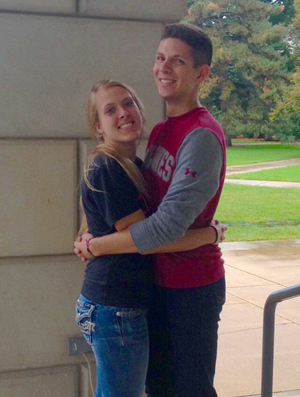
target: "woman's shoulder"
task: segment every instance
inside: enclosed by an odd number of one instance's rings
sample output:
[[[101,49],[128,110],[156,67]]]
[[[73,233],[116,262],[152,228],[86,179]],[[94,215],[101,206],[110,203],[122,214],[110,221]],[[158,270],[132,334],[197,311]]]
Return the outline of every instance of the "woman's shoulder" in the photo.
[[[99,154],[90,162],[89,167],[89,172],[93,173],[98,171],[99,170],[103,171],[116,169],[117,171],[120,167],[121,168],[117,160],[105,154]]]

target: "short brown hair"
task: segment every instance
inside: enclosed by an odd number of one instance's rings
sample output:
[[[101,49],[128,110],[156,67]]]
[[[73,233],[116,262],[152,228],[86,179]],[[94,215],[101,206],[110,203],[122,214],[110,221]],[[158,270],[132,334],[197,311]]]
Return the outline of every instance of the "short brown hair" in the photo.
[[[173,24],[169,24],[164,27],[161,37],[161,41],[168,38],[175,38],[180,40],[186,43],[191,49],[191,55],[193,59],[195,68],[202,65],[206,64],[210,66],[212,60],[213,48],[211,40],[207,34],[201,29],[191,24],[183,23],[175,23]]]

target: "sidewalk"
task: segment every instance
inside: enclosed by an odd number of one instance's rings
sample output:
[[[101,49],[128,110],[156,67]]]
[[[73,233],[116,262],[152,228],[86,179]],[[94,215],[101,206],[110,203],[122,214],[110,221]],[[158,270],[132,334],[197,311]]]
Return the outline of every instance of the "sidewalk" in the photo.
[[[232,166],[227,168],[226,176],[234,175],[242,173],[255,172],[255,171],[268,170],[277,168],[281,168],[294,165],[300,165],[300,158],[292,159],[284,160],[262,163],[250,164],[238,166]],[[300,183],[296,182],[286,182],[272,181],[252,180],[230,179],[225,179],[225,184],[242,185],[256,186],[263,187],[290,188],[296,188],[300,189]]]
[[[300,283],[300,240],[287,240],[285,241],[241,242],[221,244],[226,266],[227,292],[227,301],[221,316],[219,336],[219,348],[216,378],[216,387],[220,397],[235,397],[260,395],[261,379],[262,349],[263,309],[266,298],[271,292]],[[280,397],[293,396],[300,396],[300,297],[277,304],[276,312],[274,371],[273,393],[284,392]]]
[[[264,170],[274,169],[277,168],[281,168],[294,165],[300,165],[300,158],[293,158],[295,159],[282,160],[269,162],[250,164],[243,165],[237,166],[233,166],[227,167],[226,176],[233,175],[241,173],[252,172]]]
[[[238,185],[245,185],[252,186],[265,187],[286,188],[295,188],[300,189],[300,183],[298,182],[291,182],[271,181],[254,180],[230,179],[225,179],[225,183],[227,184]]]

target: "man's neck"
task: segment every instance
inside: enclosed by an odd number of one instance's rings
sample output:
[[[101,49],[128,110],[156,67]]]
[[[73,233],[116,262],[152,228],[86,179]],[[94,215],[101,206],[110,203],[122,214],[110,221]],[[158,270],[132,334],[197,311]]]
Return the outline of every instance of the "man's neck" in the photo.
[[[192,110],[201,106],[199,100],[197,100],[190,103],[184,102],[186,103],[179,103],[176,101],[166,101],[166,108],[167,116],[170,117],[177,117],[187,113]]]

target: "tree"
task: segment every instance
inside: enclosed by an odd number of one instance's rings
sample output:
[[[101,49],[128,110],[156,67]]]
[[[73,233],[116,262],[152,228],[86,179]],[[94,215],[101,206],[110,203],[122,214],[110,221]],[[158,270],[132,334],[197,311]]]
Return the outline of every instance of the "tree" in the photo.
[[[293,43],[293,59],[296,66],[294,70],[289,77],[289,84],[283,88],[283,95],[277,102],[276,107],[271,111],[270,116],[271,120],[284,126],[282,127],[285,136],[289,137],[290,140],[295,139],[300,140],[300,89],[299,91],[300,83],[300,48],[299,43],[297,40],[300,34],[300,0],[295,0],[294,4],[295,10],[295,16],[292,22],[291,31],[291,39]]]
[[[269,4],[259,0],[201,0],[194,3],[188,10],[188,16],[182,21],[195,24],[202,28],[211,37],[215,50],[211,76],[204,84],[200,92],[201,101],[211,109],[214,114],[221,122],[227,137],[227,143],[230,144],[230,137],[240,135],[253,136],[271,138],[274,133],[268,115],[275,105],[276,100],[281,97],[282,86],[286,83],[288,74],[287,66],[290,54],[289,43],[285,39],[288,35],[288,29],[282,24],[272,24],[269,18],[279,15],[284,9],[283,5]]]
[[[291,22],[295,15],[294,4],[294,0],[260,0],[260,1],[271,4],[276,5],[283,6],[284,8],[282,12],[281,13],[271,17],[270,22],[274,24],[282,23],[286,26],[288,26]]]

